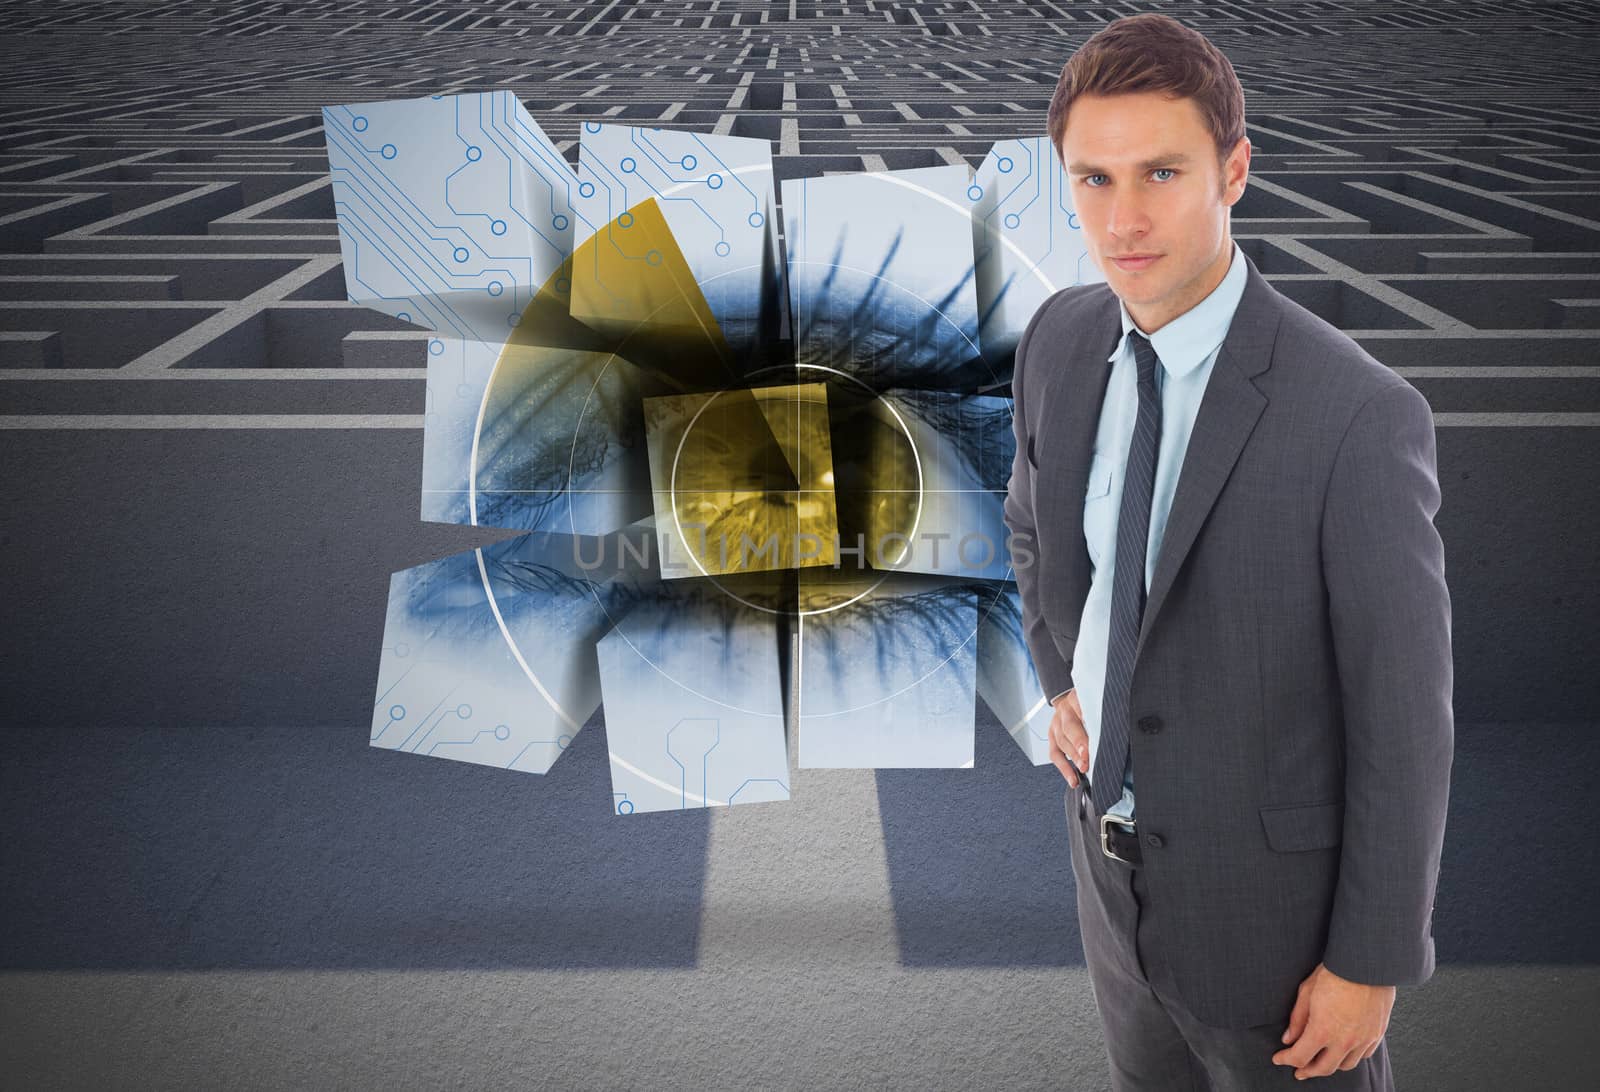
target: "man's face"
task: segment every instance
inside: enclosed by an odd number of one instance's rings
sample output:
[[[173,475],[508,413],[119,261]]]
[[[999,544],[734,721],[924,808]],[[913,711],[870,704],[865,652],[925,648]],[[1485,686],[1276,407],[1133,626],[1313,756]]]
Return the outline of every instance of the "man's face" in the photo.
[[[1139,326],[1148,334],[1194,306],[1218,284],[1227,270],[1232,248],[1228,215],[1244,190],[1250,150],[1244,138],[1220,166],[1215,143],[1194,100],[1143,92],[1110,96],[1083,96],[1072,102],[1061,145],[1072,201],[1093,259]]]

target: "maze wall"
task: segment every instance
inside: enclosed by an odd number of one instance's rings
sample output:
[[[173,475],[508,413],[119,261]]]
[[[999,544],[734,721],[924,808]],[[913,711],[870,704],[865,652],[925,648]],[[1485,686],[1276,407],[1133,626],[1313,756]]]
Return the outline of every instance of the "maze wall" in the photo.
[[[738,0],[645,4],[603,0],[565,4],[425,3],[153,4],[78,2],[23,6],[7,28],[0,147],[0,429],[420,429],[427,406],[424,331],[345,301],[320,110],[326,104],[509,88],[574,162],[579,123],[593,119],[765,138],[774,145],[777,178],[979,162],[994,142],[1043,132],[1046,103],[1065,56],[1099,25],[1138,6],[1025,2],[770,4]],[[1230,56],[1246,89],[1253,176],[1232,222],[1240,243],[1279,289],[1335,324],[1421,389],[1436,411],[1463,715],[1487,719],[1581,719],[1600,710],[1600,680],[1582,654],[1596,608],[1596,424],[1600,407],[1600,126],[1596,113],[1598,11],[1590,5],[1301,3],[1163,5],[1212,37]]]

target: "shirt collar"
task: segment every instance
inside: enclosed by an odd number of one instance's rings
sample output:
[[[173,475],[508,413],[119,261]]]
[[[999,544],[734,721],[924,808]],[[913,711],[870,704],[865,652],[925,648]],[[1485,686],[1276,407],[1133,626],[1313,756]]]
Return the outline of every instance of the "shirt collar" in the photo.
[[[1147,336],[1168,375],[1182,376],[1197,368],[1224,340],[1247,281],[1246,263],[1238,243],[1234,241],[1228,270],[1220,283],[1202,301]],[[1123,303],[1118,299],[1122,333],[1107,362],[1114,362],[1127,346],[1129,332],[1137,328]]]

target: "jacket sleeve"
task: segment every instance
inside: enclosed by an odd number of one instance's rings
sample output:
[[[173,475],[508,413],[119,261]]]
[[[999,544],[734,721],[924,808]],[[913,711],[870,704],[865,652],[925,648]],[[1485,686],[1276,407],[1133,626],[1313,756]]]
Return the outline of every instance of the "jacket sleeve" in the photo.
[[[1021,603],[1023,632],[1043,694],[1058,696],[1073,686],[1070,658],[1063,660],[1041,614],[1037,583],[1039,547],[1032,501],[1034,468],[1030,459],[1030,444],[1024,402],[1024,371],[1030,339],[1044,315],[1062,293],[1057,293],[1044,301],[1033,315],[1018,341],[1012,379],[1015,446],[1012,470],[1003,507],[1003,516],[1011,542],[1010,554]]]
[[[1440,504],[1432,410],[1420,392],[1404,381],[1372,396],[1354,416],[1337,452],[1325,500],[1321,533],[1323,570],[1342,700],[1345,741],[1345,806],[1340,868],[1324,959],[1328,970],[1351,981],[1385,985],[1418,984],[1432,975],[1435,961],[1431,922],[1445,823],[1453,748],[1451,613],[1442,542],[1432,522]]]

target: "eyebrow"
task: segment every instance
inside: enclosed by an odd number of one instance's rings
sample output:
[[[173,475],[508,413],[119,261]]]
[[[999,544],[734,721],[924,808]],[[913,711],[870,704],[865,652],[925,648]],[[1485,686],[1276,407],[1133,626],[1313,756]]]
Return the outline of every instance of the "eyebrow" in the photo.
[[[1190,156],[1182,153],[1173,153],[1149,158],[1138,164],[1138,170],[1142,172],[1166,166],[1183,165],[1190,162]],[[1105,168],[1090,164],[1074,163],[1067,166],[1070,174],[1095,174],[1108,173]]]

